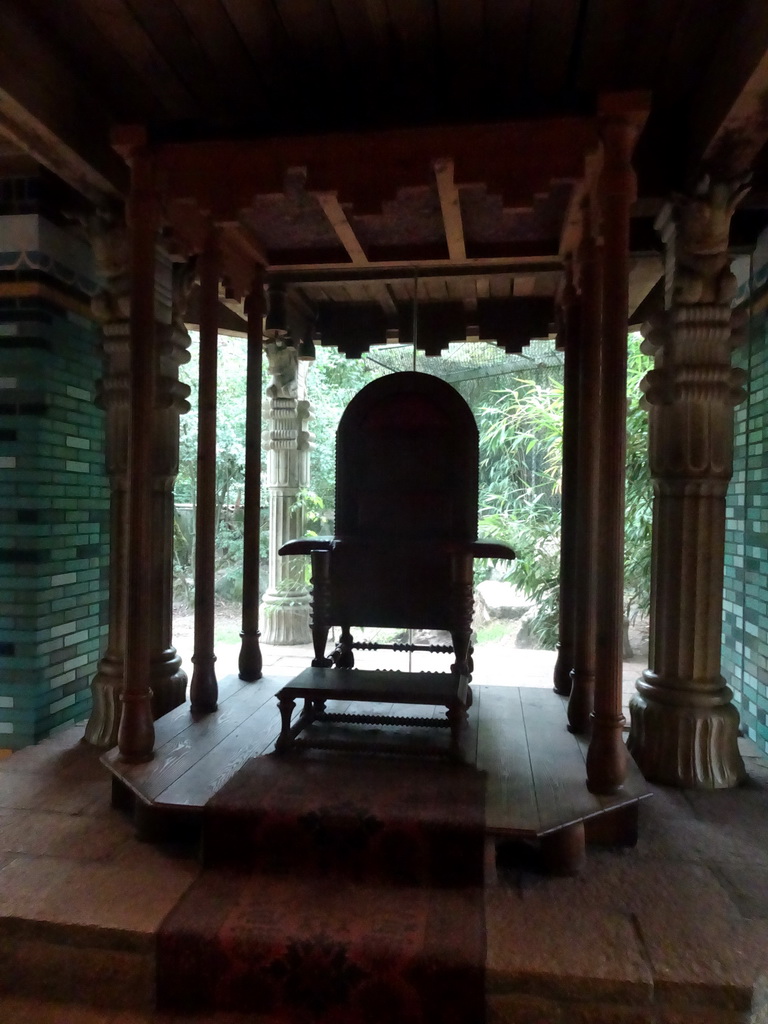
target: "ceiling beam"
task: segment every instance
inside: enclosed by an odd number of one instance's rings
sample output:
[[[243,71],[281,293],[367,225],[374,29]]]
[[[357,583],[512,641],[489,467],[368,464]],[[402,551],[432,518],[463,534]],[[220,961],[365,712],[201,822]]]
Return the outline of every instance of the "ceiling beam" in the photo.
[[[279,265],[274,263],[269,266],[270,275],[303,284],[354,284],[363,280],[373,280],[391,284],[404,280],[412,280],[414,273],[413,262],[371,264],[356,271],[349,263],[334,265]],[[533,259],[500,259],[471,261],[463,266],[454,266],[444,260],[419,263],[419,277],[453,277],[482,275],[486,277],[499,274],[561,272],[562,262],[554,255],[547,258]]]
[[[252,203],[254,194],[282,194],[288,168],[306,167],[306,189],[313,193],[334,193],[340,203],[353,203],[356,215],[381,212],[382,204],[396,195],[399,188],[426,184],[431,165],[442,154],[451,154],[456,183],[485,183],[491,191],[501,194],[505,207],[529,206],[534,194],[547,190],[553,180],[574,180],[581,177],[584,153],[597,143],[596,118],[567,118],[401,129],[382,131],[218,141],[156,142],[158,165],[169,198],[193,199],[217,219],[234,219]],[[361,153],[365,154],[366,174],[359,174]],[[540,158],[532,161],[530,153],[540,154]]]
[[[433,165],[440,202],[445,234],[449,255],[450,262],[462,262],[466,260],[466,250],[460,203],[459,191],[454,180],[454,161],[449,158],[442,158],[434,161]]]
[[[55,49],[50,40],[20,17],[12,6],[0,4],[0,133],[93,202],[102,203],[106,197],[126,194],[129,180],[128,170],[109,145],[109,114],[79,80],[76,72]]]
[[[336,234],[350,257],[353,265],[358,266],[368,265],[368,258],[351,225],[335,192],[316,192],[314,193]]]
[[[718,51],[708,63],[710,69],[690,106],[689,153],[689,175],[697,174],[702,167],[719,176],[730,179],[740,176],[749,171],[755,157],[768,139],[768,3],[744,4],[739,17],[732,20],[721,38]]]

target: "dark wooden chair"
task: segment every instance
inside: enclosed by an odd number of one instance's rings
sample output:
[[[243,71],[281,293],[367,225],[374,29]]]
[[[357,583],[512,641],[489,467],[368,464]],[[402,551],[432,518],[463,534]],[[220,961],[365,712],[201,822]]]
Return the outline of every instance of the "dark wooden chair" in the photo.
[[[388,375],[370,383],[352,400],[342,416],[337,433],[336,536],[291,540],[280,549],[280,555],[310,553],[312,570],[314,669],[352,670],[356,647],[454,652],[453,673],[458,701],[464,708],[471,704],[471,624],[473,609],[473,560],[480,557],[514,559],[514,551],[508,545],[477,540],[478,490],[478,431],[472,412],[457,391],[439,378],[413,371]],[[354,626],[396,627],[448,630],[453,645],[424,647],[408,644],[356,644],[351,633]],[[340,626],[340,639],[331,657],[325,655],[330,627]]]

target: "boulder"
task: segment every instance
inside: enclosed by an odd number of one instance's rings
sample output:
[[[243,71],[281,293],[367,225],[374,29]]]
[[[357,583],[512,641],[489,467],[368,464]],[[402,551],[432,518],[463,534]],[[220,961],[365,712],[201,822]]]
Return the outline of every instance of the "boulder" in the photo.
[[[533,601],[512,583],[492,580],[485,580],[477,586],[475,597],[475,618],[478,623],[485,623],[495,620],[518,620],[533,606]]]

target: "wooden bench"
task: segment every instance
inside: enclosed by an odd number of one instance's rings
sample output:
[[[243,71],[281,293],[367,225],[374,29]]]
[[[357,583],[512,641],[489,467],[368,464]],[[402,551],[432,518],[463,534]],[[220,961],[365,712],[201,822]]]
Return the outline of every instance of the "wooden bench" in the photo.
[[[315,722],[325,722],[449,728],[451,736],[450,745],[446,752],[453,756],[460,756],[460,742],[467,715],[468,679],[455,673],[425,672],[410,672],[310,667],[276,693],[281,717],[281,731],[277,739],[275,749],[277,753],[285,753],[295,747],[297,736]],[[334,713],[325,711],[327,700],[354,702],[385,702],[395,704],[446,706],[446,719],[427,717],[396,717],[391,715]],[[303,739],[302,746],[374,749],[371,744],[322,742]],[[297,698],[303,698],[304,705],[297,719],[292,721]],[[377,744],[375,749],[387,749],[385,744]]]

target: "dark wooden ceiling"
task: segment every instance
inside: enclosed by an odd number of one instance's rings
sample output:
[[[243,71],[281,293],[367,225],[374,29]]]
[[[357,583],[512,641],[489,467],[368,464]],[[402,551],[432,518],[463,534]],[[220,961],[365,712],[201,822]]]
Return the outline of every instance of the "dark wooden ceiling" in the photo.
[[[2,0],[0,7],[0,127],[63,174],[82,175],[83,191],[126,191],[127,169],[109,146],[110,131],[116,124],[143,124],[157,142],[289,136],[470,124],[593,115],[601,93],[640,89],[651,94],[650,113],[635,152],[640,188],[633,229],[635,299],[639,302],[659,273],[651,221],[671,189],[684,187],[749,92],[759,87],[768,51],[767,0],[65,0]],[[439,177],[394,181],[390,193],[365,202],[365,179],[377,170],[362,144],[352,172],[361,182],[354,197],[282,176],[280,186],[257,184],[242,222],[272,271],[294,282],[300,303],[378,301],[391,318],[399,302],[409,302],[409,267],[430,268],[420,298],[461,304],[469,314],[496,290],[514,298],[552,295],[558,280],[558,246],[574,178],[552,172],[530,193],[517,198],[488,178],[459,180],[454,197],[460,212],[461,237],[452,239]],[[752,144],[753,208],[767,207],[768,161]],[[545,168],[557,155],[550,149],[525,156]]]
[[[593,111],[599,93],[639,89],[653,92],[653,108],[641,150],[647,179],[673,173],[671,158],[684,150],[694,104],[708,75],[721,63],[738,64],[736,46],[765,44],[760,16],[763,1],[747,0],[66,0],[2,0],[2,22],[11,60],[24,55],[20,45],[38,49],[39,91],[55,89],[45,76],[58,75],[60,88],[72,87],[83,103],[78,114],[85,122],[97,106],[107,122],[144,123],[161,137],[294,134],[432,123],[458,123]],[[667,148],[662,162],[647,152],[663,139]]]

